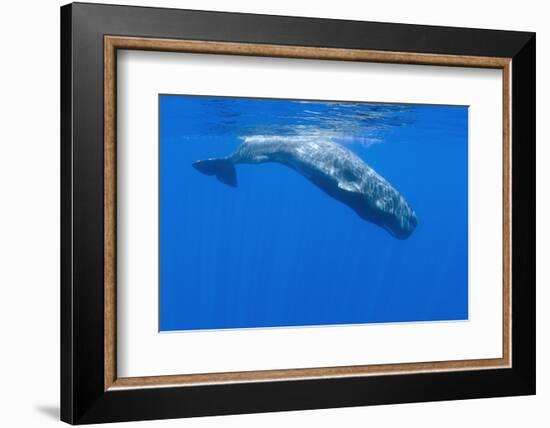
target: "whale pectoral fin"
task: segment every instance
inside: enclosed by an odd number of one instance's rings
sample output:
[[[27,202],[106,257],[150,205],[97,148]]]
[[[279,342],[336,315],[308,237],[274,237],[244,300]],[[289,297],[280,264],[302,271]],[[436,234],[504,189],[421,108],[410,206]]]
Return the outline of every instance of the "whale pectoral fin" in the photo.
[[[339,182],[338,180],[338,187],[343,190],[350,192],[352,192],[358,190],[347,181],[340,180]]]
[[[201,160],[193,162],[192,166],[201,172],[206,175],[212,176],[214,175],[221,182],[233,187],[237,187],[237,181],[236,172],[233,164],[230,160],[223,158],[213,159]]]

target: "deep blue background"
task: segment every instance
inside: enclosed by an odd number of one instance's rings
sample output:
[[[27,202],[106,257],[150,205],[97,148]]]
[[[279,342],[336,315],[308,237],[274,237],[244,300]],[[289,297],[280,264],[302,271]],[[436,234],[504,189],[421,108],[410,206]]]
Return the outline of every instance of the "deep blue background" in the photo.
[[[160,100],[160,330],[209,329],[468,319],[468,107],[316,102],[161,95]],[[359,218],[350,208],[329,197],[296,172],[279,164],[237,165],[238,188],[232,188],[198,172],[190,165],[195,160],[228,155],[249,136],[276,136],[280,138],[329,138],[351,149],[395,187],[416,211],[419,223],[410,239],[399,241],[384,230]]]

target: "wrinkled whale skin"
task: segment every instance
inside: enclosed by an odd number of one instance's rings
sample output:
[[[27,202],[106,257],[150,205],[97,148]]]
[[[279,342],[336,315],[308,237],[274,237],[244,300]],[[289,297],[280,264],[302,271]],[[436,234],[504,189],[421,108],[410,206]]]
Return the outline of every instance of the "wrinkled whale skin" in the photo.
[[[254,139],[244,142],[231,156],[197,161],[192,164],[195,168],[208,175],[216,175],[220,181],[230,185],[236,186],[235,164],[257,164],[271,162],[283,164],[295,170],[332,197],[353,209],[361,218],[384,228],[397,238],[402,239],[408,238],[417,226],[417,219],[414,211],[405,200],[388,182],[350,150],[339,144],[329,141],[316,141],[307,139],[294,141],[282,141],[278,139]]]

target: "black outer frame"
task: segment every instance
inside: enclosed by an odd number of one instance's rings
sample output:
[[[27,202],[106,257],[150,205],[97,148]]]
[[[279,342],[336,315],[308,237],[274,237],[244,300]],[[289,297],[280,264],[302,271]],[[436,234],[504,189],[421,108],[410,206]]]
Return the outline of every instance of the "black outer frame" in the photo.
[[[61,420],[76,424],[292,410],[535,394],[535,37],[535,33],[335,20],[76,3],[61,7]],[[512,341],[512,368],[345,378],[104,391],[103,188],[103,35],[110,35],[312,46],[458,55],[489,56],[512,58]]]

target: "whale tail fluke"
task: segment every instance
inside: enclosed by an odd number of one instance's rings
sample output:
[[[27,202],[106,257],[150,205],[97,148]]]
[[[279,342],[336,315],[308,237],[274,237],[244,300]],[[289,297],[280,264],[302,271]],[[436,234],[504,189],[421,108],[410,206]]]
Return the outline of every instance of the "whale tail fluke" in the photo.
[[[192,166],[205,175],[214,176],[221,182],[233,187],[237,187],[237,181],[235,168],[233,163],[226,158],[215,158],[213,159],[200,160],[193,162]]]

